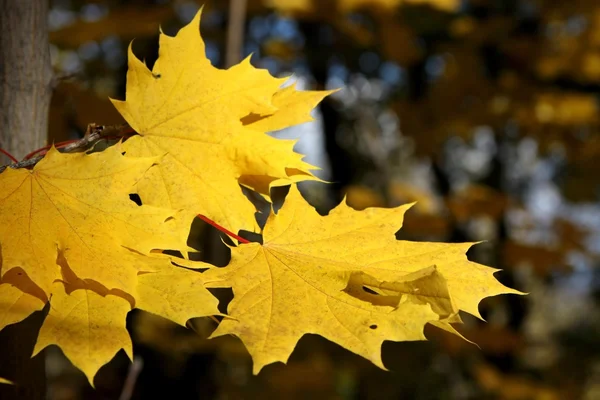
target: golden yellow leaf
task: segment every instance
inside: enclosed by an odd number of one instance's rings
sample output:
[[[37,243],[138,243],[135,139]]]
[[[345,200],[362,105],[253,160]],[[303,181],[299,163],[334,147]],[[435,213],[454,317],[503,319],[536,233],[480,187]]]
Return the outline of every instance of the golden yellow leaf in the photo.
[[[442,11],[449,12],[457,12],[461,5],[461,0],[405,0],[405,4],[420,5],[427,5],[431,7]]]
[[[127,355],[132,359],[132,343],[126,328],[126,316],[131,308],[131,304],[123,298],[110,294],[102,295],[84,286],[76,286],[55,282],[50,310],[42,326],[33,353],[33,357],[46,347],[53,344],[58,345],[69,360],[76,366],[84,372],[92,386],[95,374],[103,365],[109,362],[120,349],[124,349]]]
[[[296,91],[296,84],[292,84],[281,89],[274,94],[272,98],[272,105],[278,109],[274,114],[261,116],[256,114],[247,116],[242,119],[243,124],[255,130],[266,132],[276,131],[284,128],[314,120],[310,114],[310,110],[317,106],[326,96],[336,91],[335,90],[325,91]],[[310,168],[315,168],[306,163],[305,167]]]
[[[218,307],[218,300],[204,287],[204,274],[186,269],[173,267],[163,271],[148,273],[141,273],[138,277],[138,283],[136,299],[136,307],[169,319],[183,326],[187,325],[186,321],[192,318],[219,314]]]
[[[266,364],[287,360],[299,339],[306,333],[315,333],[335,342],[383,367],[379,350],[383,341],[424,340],[423,327],[429,321],[458,322],[456,312],[460,309],[479,316],[478,302],[485,297],[505,293],[519,293],[500,284],[492,275],[497,270],[468,261],[465,254],[471,244],[424,243],[395,240],[395,232],[401,227],[408,205],[390,209],[372,208],[357,212],[342,203],[326,217],[322,217],[304,201],[296,188],[292,188],[279,214],[270,214],[263,235],[264,244],[244,244],[232,249],[232,259],[228,267],[206,271],[206,281],[213,287],[232,287],[235,294],[227,312],[231,317],[223,320],[212,336],[234,334],[241,338],[253,357],[255,374]]]
[[[17,323],[27,318],[30,314],[43,308],[46,302],[44,293],[38,288],[35,285],[20,268],[14,268],[3,277],[0,281],[0,331],[5,327],[11,324]],[[1,259],[0,261],[0,271],[1,269]]]
[[[14,385],[14,382],[11,381],[5,378],[0,377],[0,384],[3,384]]]
[[[0,330],[7,326],[21,321],[29,316],[30,314],[43,308],[44,304],[43,302],[35,297],[23,292],[17,288],[9,284],[4,283],[0,283]]]
[[[2,276],[19,266],[49,297],[53,281],[61,277],[57,257],[61,251],[78,279],[96,281],[109,289],[116,288],[133,294],[138,271],[153,271],[157,264],[169,264],[169,260],[147,257],[153,249],[187,250],[187,246],[172,220],[174,212],[144,205],[139,207],[128,198],[129,193],[134,193],[135,183],[158,159],[122,157],[120,146],[115,146],[100,153],[86,154],[62,154],[53,148],[32,170],[7,168],[0,176],[0,242],[2,249]]]
[[[263,0],[264,5],[275,9],[284,14],[300,15],[311,14],[322,10],[318,6],[322,6],[326,3],[335,4],[340,11],[344,13],[365,10],[377,10],[387,12],[392,11],[398,7],[404,5],[427,5],[433,8],[448,12],[456,12],[461,3],[460,0],[319,0],[318,2],[314,0]]]
[[[93,154],[62,154],[53,148],[31,171],[8,169],[0,175],[0,183],[5,191],[0,199],[0,261],[2,277],[0,281],[0,328],[20,321],[43,306],[51,296],[51,308],[38,337],[35,353],[50,344],[57,344],[77,367],[84,371],[91,383],[98,369],[112,358],[121,347],[131,356],[131,343],[125,327],[126,314],[134,305],[184,324],[187,318],[218,314],[217,301],[202,285],[201,274],[177,268],[171,264],[171,257],[152,251],[170,249],[184,251],[188,249],[185,241],[189,227],[180,233],[174,211],[144,205],[138,206],[129,199],[129,194],[134,192],[136,182],[159,158],[125,158],[121,153],[121,145]],[[206,264],[183,260],[184,265],[206,268]],[[195,289],[194,293],[185,292],[186,288]],[[141,288],[138,300],[138,284]]]
[[[249,128],[259,131],[268,132],[280,130],[284,128],[314,120],[309,112],[325,97],[336,91],[297,91],[294,84],[281,89],[273,95],[272,102],[279,110],[273,114],[264,116],[252,114],[242,118],[242,123]],[[239,183],[259,193],[266,199],[270,200],[269,192],[272,187],[285,186],[290,184],[308,180],[320,180],[307,171],[320,169],[302,161],[303,155],[295,154],[296,160],[293,167],[286,167],[286,177],[279,178],[263,175],[245,175],[240,177]],[[287,143],[292,147],[298,140],[280,140],[280,142]]]
[[[312,12],[314,8],[313,0],[262,0],[263,4],[267,7],[273,8],[284,14],[307,13]]]
[[[407,300],[402,296],[407,296],[417,302],[428,303],[434,312],[440,316],[445,318],[455,315],[458,311],[452,302],[448,289],[446,280],[439,272],[435,266],[431,266],[408,274],[400,278],[393,282],[383,282],[361,271],[352,272],[347,286],[346,291],[356,297],[375,303],[384,299],[384,301],[392,301],[396,307],[401,300]],[[375,298],[372,293],[367,292],[363,289],[365,286],[376,293]]]
[[[293,152],[293,141],[281,141],[265,134],[265,130],[279,129],[309,119],[310,109],[326,94],[315,92],[295,95],[293,88],[283,90],[277,94],[285,80],[272,77],[267,71],[254,68],[247,59],[224,71],[212,66],[206,57],[204,44],[198,29],[201,12],[173,38],[161,33],[159,40],[159,56],[151,72],[129,49],[126,100],[112,102],[138,135],[131,138],[123,145],[129,156],[164,156],[159,166],[150,170],[138,186],[143,203],[169,208],[189,210],[190,216],[201,214],[234,231],[239,229],[256,230],[255,209],[242,193],[238,180],[244,176],[259,176],[272,181],[285,181],[289,184],[298,180],[297,175],[304,179],[315,179],[309,171],[313,167],[301,160],[302,156]],[[255,118],[255,123],[242,123]],[[276,106],[281,100],[282,108]]]
[[[338,0],[339,9],[345,12],[349,12],[363,9],[378,8],[383,10],[390,11],[402,5],[427,5],[442,11],[453,12],[457,10],[461,4],[460,0]]]
[[[383,9],[389,11],[393,10],[403,3],[405,0],[338,0],[338,5],[339,9],[343,12],[350,12],[360,10],[366,10],[376,8]]]

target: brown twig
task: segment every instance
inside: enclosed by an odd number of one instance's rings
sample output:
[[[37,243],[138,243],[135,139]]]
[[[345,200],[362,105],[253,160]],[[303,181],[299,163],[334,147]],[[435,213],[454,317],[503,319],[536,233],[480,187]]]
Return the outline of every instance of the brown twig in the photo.
[[[6,165],[0,166],[0,173],[2,173],[5,169],[9,167],[15,169],[24,168],[28,168],[33,166],[43,158],[43,156],[39,156],[26,160],[24,160],[19,162]]]
[[[227,37],[226,60],[225,58],[226,67],[230,67],[239,62],[242,54],[244,38],[247,0],[230,0],[229,16]]]
[[[53,90],[57,88],[60,83],[65,81],[72,80],[81,76],[81,73],[77,72],[78,73],[55,73],[52,78],[51,83],[51,87]]]
[[[60,150],[61,152],[70,153],[88,150],[90,148],[100,140],[110,137],[123,137],[132,131],[127,124],[108,126],[98,125],[93,123],[89,125],[83,138],[67,145]],[[41,154],[31,158],[20,161],[16,163],[0,166],[0,174],[8,167],[15,169],[24,168],[30,168],[37,164],[45,155]]]
[[[139,357],[135,357],[129,369],[122,391],[120,395],[119,400],[130,400],[133,394],[136,382],[141,371],[143,367],[143,360]]]

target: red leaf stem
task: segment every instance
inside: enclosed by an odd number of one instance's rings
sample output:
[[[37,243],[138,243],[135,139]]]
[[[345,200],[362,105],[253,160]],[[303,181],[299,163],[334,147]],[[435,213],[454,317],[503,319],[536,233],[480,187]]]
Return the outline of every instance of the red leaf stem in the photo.
[[[5,155],[9,158],[14,162],[16,163],[19,161],[7,151],[1,148],[0,149],[0,153],[4,154]]]
[[[222,232],[237,240],[241,243],[242,243],[246,244],[251,242],[250,241],[241,237],[238,235],[221,226],[215,222],[204,216],[200,214],[196,215],[202,220]]]
[[[47,145],[30,153],[26,155],[25,159],[29,159],[41,152],[42,152],[46,151],[52,147],[52,145]],[[56,148],[60,148],[65,146],[71,143],[77,142],[79,139],[72,139],[74,140],[70,140],[61,142],[54,144],[55,149]]]

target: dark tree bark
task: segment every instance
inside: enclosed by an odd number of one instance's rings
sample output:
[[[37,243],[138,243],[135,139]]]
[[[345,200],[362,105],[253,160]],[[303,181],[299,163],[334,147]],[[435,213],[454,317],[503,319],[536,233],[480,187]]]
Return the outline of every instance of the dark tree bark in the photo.
[[[0,0],[0,147],[6,150],[19,159],[23,157],[29,152],[45,145],[47,136],[48,114],[51,96],[52,70],[49,51],[47,21],[48,0]]]
[[[23,157],[29,152],[44,145],[47,137],[48,114],[52,88],[52,70],[49,51],[47,22],[48,0],[0,0],[0,146],[19,159]],[[40,355],[31,360],[32,350],[43,319],[43,312],[37,312],[19,324],[9,326],[0,332],[0,376],[16,381],[17,386],[0,385],[0,399],[45,399],[46,386],[44,358]],[[8,164],[8,159],[0,154],[0,164]]]

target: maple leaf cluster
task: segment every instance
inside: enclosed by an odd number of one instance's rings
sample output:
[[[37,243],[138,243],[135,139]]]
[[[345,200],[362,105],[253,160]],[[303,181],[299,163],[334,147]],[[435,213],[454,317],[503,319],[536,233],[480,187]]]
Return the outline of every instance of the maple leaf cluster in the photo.
[[[235,295],[213,337],[232,333],[241,339],[253,357],[255,374],[266,364],[287,360],[301,336],[314,332],[382,366],[381,345],[384,340],[424,340],[423,328],[427,322],[458,335],[450,323],[460,322],[460,309],[477,316],[480,299],[503,293],[518,293],[498,283],[492,275],[496,270],[469,261],[465,254],[471,244],[422,243],[396,240],[395,233],[401,226],[407,206],[356,211],[342,203],[324,218],[305,202],[294,185],[301,180],[318,180],[300,154],[293,152],[294,141],[277,140],[266,133],[311,120],[310,111],[330,92],[320,91],[299,91],[264,70],[253,68],[248,59],[224,71],[212,66],[204,53],[204,44],[199,33],[200,13],[173,38],[160,33],[159,57],[151,71],[129,49],[126,100],[112,102],[137,134],[101,152],[66,154],[52,148],[33,169],[6,169],[0,176],[0,330],[51,304],[33,351],[34,355],[53,343],[92,381],[96,372],[122,348],[132,358],[132,342],[125,327],[126,315],[134,307],[162,316],[184,326],[189,318],[218,315],[218,301],[207,288],[230,287]],[[192,251],[186,244],[192,220],[199,214],[230,230],[258,231],[254,205],[243,195],[240,184],[259,193],[268,200],[271,187],[293,185],[280,212],[270,214],[262,233],[264,244],[248,243],[232,247],[232,261],[224,268],[167,255]],[[129,199],[133,192],[141,197],[141,207]]]

